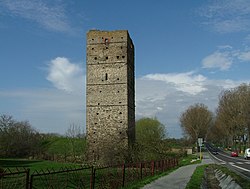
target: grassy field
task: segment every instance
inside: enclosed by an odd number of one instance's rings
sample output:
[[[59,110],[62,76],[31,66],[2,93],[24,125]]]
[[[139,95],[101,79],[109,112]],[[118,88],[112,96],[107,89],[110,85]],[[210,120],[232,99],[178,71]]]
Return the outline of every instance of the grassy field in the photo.
[[[32,186],[35,188],[85,188],[89,188],[90,184],[91,169],[79,169],[81,170],[70,171],[53,174],[46,174],[34,176],[32,180]],[[62,171],[62,168],[80,168],[80,165],[71,163],[63,163],[48,161],[39,161],[20,159],[0,159],[0,169],[9,169],[13,172],[19,171],[23,171],[23,168],[27,169],[28,167],[30,170],[30,174],[45,173],[49,172],[52,173],[55,171]],[[3,180],[0,180],[0,188],[26,188],[25,183],[26,179],[25,174],[16,174],[5,177]]]
[[[62,163],[50,161],[36,160],[17,159],[0,159],[0,167],[4,169],[7,168],[13,170],[17,168],[29,168],[32,174],[35,171],[45,170],[49,169],[53,169],[57,170],[61,168],[62,167],[75,167],[79,166],[79,165],[71,163]]]
[[[28,168],[31,170],[31,174],[35,172],[36,171],[42,170],[46,171],[47,169],[52,170],[50,169],[58,170],[62,167],[75,167],[80,166],[80,165],[69,163],[61,163],[49,161],[39,161],[20,159],[0,159],[0,167],[5,168],[15,169],[18,168]],[[152,177],[148,177],[142,180],[136,181],[130,184],[126,187],[124,188],[129,189],[134,189],[139,188],[161,177],[170,173],[179,167],[194,163],[200,163],[200,160],[197,160],[197,156],[193,155],[189,155],[189,156],[184,157],[179,160],[179,166],[175,168],[170,169],[165,172],[158,175],[156,175]],[[41,181],[36,180],[36,185],[43,185],[42,183],[38,183]],[[76,174],[73,178],[77,178]],[[86,178],[85,181],[90,179]],[[63,178],[63,175],[59,176]],[[86,176],[90,174],[89,172]],[[192,160],[196,160],[197,161],[192,161]],[[87,184],[88,185],[89,181]]]

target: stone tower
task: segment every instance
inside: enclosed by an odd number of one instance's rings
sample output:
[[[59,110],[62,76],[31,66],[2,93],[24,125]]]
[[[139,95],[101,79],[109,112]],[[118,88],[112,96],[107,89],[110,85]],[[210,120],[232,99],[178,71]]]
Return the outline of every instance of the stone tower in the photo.
[[[89,161],[99,161],[103,162],[107,161],[107,156],[111,157],[116,155],[119,150],[128,150],[129,145],[135,140],[135,101],[134,78],[134,46],[127,30],[111,31],[106,31],[92,30],[87,33],[87,86],[86,93],[87,93],[86,122],[88,147],[88,157]]]

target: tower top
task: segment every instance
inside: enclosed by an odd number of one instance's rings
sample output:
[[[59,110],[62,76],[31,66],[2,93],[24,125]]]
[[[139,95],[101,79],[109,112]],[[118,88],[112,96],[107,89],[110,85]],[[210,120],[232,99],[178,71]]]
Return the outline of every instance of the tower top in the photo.
[[[93,30],[89,30],[87,34],[87,44],[92,44],[101,43],[107,41],[110,43],[115,42],[127,42],[127,41],[134,46],[129,34],[128,30],[117,30],[111,31]]]

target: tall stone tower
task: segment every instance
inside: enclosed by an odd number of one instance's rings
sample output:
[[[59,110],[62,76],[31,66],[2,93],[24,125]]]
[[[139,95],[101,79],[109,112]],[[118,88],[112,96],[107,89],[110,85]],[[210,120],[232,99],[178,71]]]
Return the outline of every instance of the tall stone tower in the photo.
[[[106,31],[92,30],[87,33],[87,99],[86,116],[87,120],[86,123],[88,147],[88,157],[89,161],[106,161],[108,157],[110,158],[118,153],[119,150],[128,150],[129,145],[135,140],[135,101],[134,78],[134,46],[127,30],[111,31]]]

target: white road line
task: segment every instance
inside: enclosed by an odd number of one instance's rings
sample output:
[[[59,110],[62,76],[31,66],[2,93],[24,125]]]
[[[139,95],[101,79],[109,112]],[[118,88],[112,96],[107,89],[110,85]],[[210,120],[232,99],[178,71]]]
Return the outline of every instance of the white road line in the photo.
[[[223,156],[227,158],[230,158],[236,160],[237,158],[238,157],[233,157],[226,155],[222,153],[218,153],[218,154]],[[250,164],[250,162],[244,159],[237,159],[240,160],[243,164],[243,162],[249,164]],[[239,164],[241,164],[240,162]]]
[[[245,163],[241,162],[236,162],[236,164],[240,164],[241,165]]]
[[[219,161],[221,161],[221,163],[226,164],[226,162],[218,158],[214,155],[212,155],[210,151],[208,151],[212,157],[218,160]]]
[[[250,170],[237,166],[233,164],[231,165],[233,166],[244,171],[250,172]]]
[[[234,165],[234,162],[228,162],[228,164],[233,165]]]

